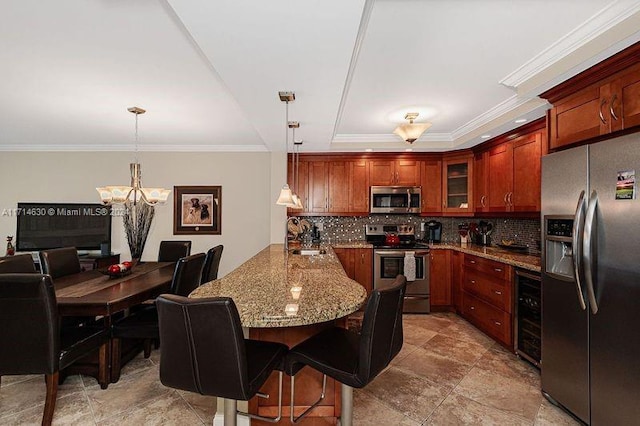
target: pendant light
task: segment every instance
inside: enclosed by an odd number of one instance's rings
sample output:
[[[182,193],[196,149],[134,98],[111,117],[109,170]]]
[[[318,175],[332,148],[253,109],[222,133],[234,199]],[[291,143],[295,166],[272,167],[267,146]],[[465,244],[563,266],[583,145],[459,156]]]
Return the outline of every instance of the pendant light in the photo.
[[[420,114],[416,112],[410,112],[405,115],[405,119],[410,121],[409,123],[398,126],[393,132],[399,136],[404,140],[410,144],[419,138],[426,130],[433,125],[430,123],[414,123],[414,121]]]
[[[141,174],[141,166],[138,160],[138,116],[147,112],[143,109],[138,107],[131,107],[127,110],[135,115],[135,162],[130,164],[130,171],[131,177],[130,186],[108,186],[96,188],[104,205],[121,204],[131,201],[135,204],[140,200],[151,206],[166,202],[171,191],[167,189],[157,187],[149,188],[142,187]]]
[[[290,91],[279,91],[279,97],[281,101],[285,102],[286,106],[285,136],[285,153],[288,157],[288,144],[289,122],[288,115],[289,102],[293,102],[295,99],[295,93]],[[277,205],[281,205],[292,208],[296,206],[295,200],[293,198],[293,193],[288,184],[285,183],[280,192],[280,194],[276,202]]]
[[[290,121],[288,126],[292,129],[292,139],[294,144],[293,159],[293,171],[294,189],[295,191],[292,196],[295,206],[290,209],[297,210],[304,210],[300,197],[296,194],[299,190],[298,186],[299,182],[298,167],[299,161],[299,145],[303,141],[296,141],[295,137],[295,133],[296,129],[300,127],[300,123],[296,121]]]

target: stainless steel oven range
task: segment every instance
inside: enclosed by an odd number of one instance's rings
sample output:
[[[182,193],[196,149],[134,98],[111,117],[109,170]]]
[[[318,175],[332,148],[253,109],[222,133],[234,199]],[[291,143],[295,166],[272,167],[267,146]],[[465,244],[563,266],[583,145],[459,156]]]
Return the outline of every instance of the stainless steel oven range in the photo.
[[[405,297],[403,313],[430,313],[429,266],[429,249],[427,245],[416,242],[413,225],[367,225],[365,233],[367,241],[374,245],[373,267],[374,279],[373,285],[374,289],[392,282],[398,274],[405,274],[404,265],[407,252],[413,252],[415,261],[415,280],[408,281]],[[395,235],[399,238],[389,238],[390,235]],[[388,244],[391,240],[392,244]]]

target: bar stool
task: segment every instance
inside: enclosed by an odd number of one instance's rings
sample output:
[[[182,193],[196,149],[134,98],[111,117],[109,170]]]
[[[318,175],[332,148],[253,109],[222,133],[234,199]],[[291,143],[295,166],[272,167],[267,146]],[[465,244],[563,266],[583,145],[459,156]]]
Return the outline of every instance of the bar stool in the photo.
[[[353,400],[352,388],[362,388],[372,381],[390,362],[401,350],[403,342],[402,316],[406,279],[403,275],[398,275],[395,280],[389,287],[376,289],[372,292],[366,307],[363,320],[362,331],[360,335],[342,328],[336,327],[325,330],[300,343],[289,351],[285,361],[285,371],[291,378],[291,407],[290,418],[292,423],[297,423],[323,400],[326,389],[326,376],[330,377],[341,383],[342,397],[341,426],[352,426]],[[323,386],[320,398],[298,417],[294,417],[295,374],[306,365],[311,367],[323,374]]]
[[[256,395],[269,398],[258,392],[274,369],[278,369],[285,357],[288,349],[286,345],[279,343],[244,339],[238,311],[231,298],[208,298],[190,299],[180,296],[164,294],[157,298],[161,342],[160,373],[161,382],[168,387],[224,398],[224,426],[236,426],[236,415],[240,414],[255,419],[271,422],[277,422],[281,419],[282,409],[282,371],[279,371],[279,405],[278,416],[274,418],[245,413],[237,410],[237,400],[247,401]]]

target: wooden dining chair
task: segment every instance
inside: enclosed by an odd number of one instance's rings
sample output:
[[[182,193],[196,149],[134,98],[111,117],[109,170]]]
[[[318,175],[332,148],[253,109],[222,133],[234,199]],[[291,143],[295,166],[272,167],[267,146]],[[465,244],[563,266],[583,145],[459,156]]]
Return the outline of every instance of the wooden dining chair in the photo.
[[[99,327],[60,327],[55,292],[50,276],[33,273],[0,274],[0,347],[4,348],[0,353],[0,376],[9,375],[45,374],[46,396],[42,424],[50,425],[54,414],[60,371],[82,358],[99,349],[107,341],[108,333]]]

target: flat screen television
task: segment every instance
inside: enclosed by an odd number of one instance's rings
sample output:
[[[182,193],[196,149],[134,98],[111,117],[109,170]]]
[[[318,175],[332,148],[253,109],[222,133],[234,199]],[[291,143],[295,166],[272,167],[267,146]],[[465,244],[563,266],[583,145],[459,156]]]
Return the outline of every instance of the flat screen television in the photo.
[[[79,250],[99,250],[102,243],[111,243],[111,226],[112,222],[111,207],[99,204],[79,203],[18,203],[16,242],[17,251],[35,251],[63,247],[75,247]]]

